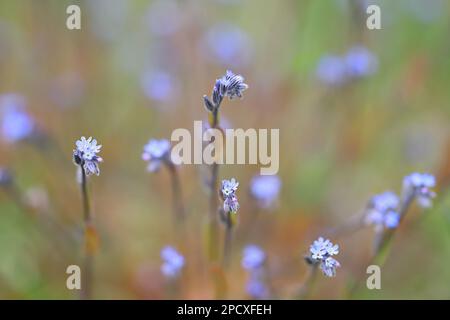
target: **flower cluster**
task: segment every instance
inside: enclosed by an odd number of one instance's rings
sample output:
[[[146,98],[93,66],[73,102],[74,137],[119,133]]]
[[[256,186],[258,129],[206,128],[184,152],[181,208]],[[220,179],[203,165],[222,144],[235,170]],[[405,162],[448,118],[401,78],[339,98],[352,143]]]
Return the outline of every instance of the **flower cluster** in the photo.
[[[239,183],[233,178],[230,180],[223,180],[222,183],[221,192],[222,198],[224,202],[223,204],[223,208],[226,213],[235,213],[239,210],[239,205],[237,197],[235,193],[236,192],[239,185]]]
[[[374,225],[377,231],[381,231],[385,228],[396,228],[400,221],[400,216],[398,212],[398,208],[400,201],[397,195],[390,191],[386,191],[386,192],[373,196],[369,204],[369,206],[365,216],[365,223],[369,225]]]
[[[266,259],[266,254],[259,246],[255,245],[249,245],[244,248],[243,253],[241,264],[243,268],[249,272],[249,278],[246,286],[246,290],[249,295],[254,298],[259,299],[264,299],[269,297],[269,289],[266,284],[265,277],[264,266]]]
[[[96,154],[99,153],[102,146],[97,144],[97,140],[90,137],[87,139],[82,135],[81,139],[76,141],[76,148],[73,152],[73,159],[75,164],[83,167],[86,175],[96,174],[98,176],[100,172],[98,164],[104,160]]]
[[[335,86],[344,84],[353,79],[365,77],[371,75],[376,71],[378,64],[376,56],[366,48],[362,46],[355,46],[348,51],[345,56],[331,55],[326,55],[321,58],[316,69],[316,75],[319,80],[324,83],[331,86]]]
[[[320,263],[320,268],[324,274],[329,277],[334,277],[336,274],[336,268],[340,267],[340,263],[331,256],[339,254],[339,246],[333,244],[330,240],[319,237],[310,247],[310,255],[309,259],[311,259],[312,263]]]
[[[144,146],[144,150],[142,154],[142,159],[148,162],[147,170],[151,172],[157,171],[165,161],[170,161],[170,155],[171,145],[168,139],[152,139]]]
[[[255,176],[252,180],[250,186],[250,190],[251,194],[257,201],[260,207],[265,208],[269,208],[274,204],[278,197],[281,187],[281,182],[280,178],[276,175],[263,175],[259,176]]]
[[[231,71],[227,70],[226,74],[220,78],[216,80],[215,86],[214,86],[211,99],[206,96],[203,97],[205,106],[208,111],[212,112],[218,109],[224,97],[228,96],[231,99],[237,97],[241,98],[243,91],[247,89],[248,85],[244,83],[244,78],[240,75],[236,75]]]
[[[404,178],[403,183],[403,195],[405,199],[412,197],[416,199],[419,205],[424,208],[428,208],[432,206],[432,199],[437,195],[431,189],[436,186],[436,181],[434,176],[430,174],[424,173],[412,173]]]
[[[184,266],[185,262],[184,258],[177,250],[170,246],[167,246],[162,249],[160,254],[163,261],[163,263],[161,267],[161,271],[165,277],[172,279],[178,277],[181,271]]]

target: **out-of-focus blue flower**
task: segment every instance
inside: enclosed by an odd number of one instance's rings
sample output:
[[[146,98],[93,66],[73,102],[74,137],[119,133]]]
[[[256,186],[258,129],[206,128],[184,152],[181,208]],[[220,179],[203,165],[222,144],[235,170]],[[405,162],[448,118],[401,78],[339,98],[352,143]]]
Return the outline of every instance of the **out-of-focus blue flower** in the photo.
[[[97,145],[97,140],[90,137],[87,139],[82,135],[81,139],[76,141],[76,148],[73,152],[73,158],[76,165],[79,165],[84,167],[86,175],[96,174],[98,176],[100,172],[98,164],[104,160],[96,154],[100,152],[102,145]]]
[[[411,197],[415,197],[419,205],[424,208],[428,208],[432,206],[432,199],[437,195],[431,189],[436,186],[436,181],[434,176],[430,174],[426,173],[412,173],[404,178],[403,183],[403,195],[405,199]]]
[[[162,249],[160,254],[163,261],[163,263],[161,267],[161,271],[163,275],[169,278],[174,278],[178,277],[185,263],[184,257],[174,248],[170,246],[167,246]]]
[[[156,71],[154,72],[148,72],[144,73],[141,79],[141,86],[146,97],[150,99],[155,101],[160,102],[168,101],[174,94],[174,81],[172,77],[169,73],[161,71]]]
[[[209,54],[214,61],[218,61],[224,65],[233,66],[240,66],[244,64],[248,61],[250,54],[249,44],[250,40],[247,34],[235,25],[224,23],[219,23],[211,28],[205,35],[204,46]]]
[[[165,139],[152,139],[144,146],[144,150],[142,155],[142,159],[148,162],[148,168],[147,166],[148,171],[153,172],[157,171],[166,160],[167,162],[170,158],[170,153],[171,145],[169,140]]]
[[[386,213],[384,217],[384,223],[386,227],[391,229],[394,228],[398,227],[398,226],[400,222],[400,216],[396,211],[392,211],[392,210]]]
[[[322,57],[319,61],[316,71],[316,75],[319,80],[325,84],[331,86],[338,86],[346,83],[353,78],[362,78],[371,75],[376,72],[378,65],[378,60],[375,54],[374,54],[365,47],[358,45],[349,49],[347,53],[343,56],[333,55],[328,54]]]
[[[260,176],[255,176],[252,180],[250,186],[251,195],[256,199],[261,207],[266,208],[272,206],[277,199],[281,188],[281,179],[276,175],[262,175]]]
[[[324,55],[319,61],[316,70],[316,75],[319,80],[323,83],[330,86],[337,86],[342,84],[347,81],[347,74],[345,60],[339,56],[335,55]]]
[[[366,48],[362,46],[355,46],[348,51],[345,57],[346,73],[351,77],[363,77],[368,76],[374,73],[377,69],[378,65],[378,61],[375,55],[370,51]]]
[[[0,167],[0,187],[5,187],[9,186],[12,182],[12,176],[11,172],[7,169],[2,167]]]
[[[265,262],[266,256],[265,252],[258,246],[254,245],[249,245],[244,248],[243,253],[241,264],[244,269],[251,271],[258,269],[263,266],[264,262]]]
[[[376,210],[382,211],[386,211],[390,209],[395,209],[397,208],[399,204],[399,200],[398,196],[394,193],[390,191],[386,191],[386,192],[376,195],[372,197],[371,202],[373,206]]]
[[[330,277],[334,277],[336,274],[336,268],[340,267],[339,262],[331,257],[339,253],[339,246],[336,244],[335,246],[330,240],[319,237],[310,247],[310,257],[314,263],[320,263],[320,267],[322,271],[326,276]]]
[[[397,195],[390,191],[386,191],[386,192],[373,196],[369,204],[369,206],[364,219],[366,224],[374,226],[376,231],[381,231],[385,228],[395,228],[398,226],[400,219],[398,212],[398,208],[400,201]]]
[[[246,286],[246,290],[249,296],[255,299],[267,299],[269,296],[269,290],[264,282],[256,278],[251,277]]]
[[[12,143],[26,139],[32,135],[35,128],[35,123],[31,116],[25,111],[25,98],[16,94],[5,94],[0,96],[0,109],[2,117],[1,122],[1,130],[3,139],[7,142]]]

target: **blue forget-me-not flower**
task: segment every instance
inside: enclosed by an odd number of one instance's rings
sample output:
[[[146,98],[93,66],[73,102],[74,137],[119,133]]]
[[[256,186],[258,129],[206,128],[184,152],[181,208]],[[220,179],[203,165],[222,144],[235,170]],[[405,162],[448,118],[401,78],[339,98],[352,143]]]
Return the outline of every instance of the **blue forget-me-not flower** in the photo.
[[[82,135],[81,139],[76,141],[76,148],[73,152],[73,157],[75,165],[83,166],[86,175],[96,174],[98,176],[100,172],[98,164],[104,160],[96,154],[98,154],[102,146],[97,144],[97,140],[90,137],[87,139]]]
[[[224,180],[222,181],[221,192],[222,198],[224,202],[223,204],[223,208],[226,213],[235,213],[239,210],[239,205],[237,197],[235,193],[236,192],[239,185],[239,183],[233,178],[230,180]]]
[[[340,263],[335,259],[331,256],[337,255],[339,252],[339,246],[334,244],[330,240],[319,237],[310,247],[310,261],[315,264],[316,263],[320,263],[320,268],[324,274],[329,277],[334,277],[336,274],[336,268],[340,267]]]

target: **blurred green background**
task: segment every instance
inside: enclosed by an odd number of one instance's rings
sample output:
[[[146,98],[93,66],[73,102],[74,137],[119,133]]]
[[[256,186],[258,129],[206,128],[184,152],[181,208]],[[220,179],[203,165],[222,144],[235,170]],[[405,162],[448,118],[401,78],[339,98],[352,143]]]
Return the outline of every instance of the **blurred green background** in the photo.
[[[254,215],[255,203],[248,193],[251,177],[260,172],[258,166],[234,165],[220,167],[220,179],[234,177],[240,182],[239,197],[241,207],[233,244],[231,266],[226,272],[227,298],[248,298],[245,289],[246,273],[240,265],[242,247],[253,242],[266,249],[273,288],[283,298],[289,298],[290,288],[301,282],[307,269],[302,259],[313,239],[362,211],[371,195],[387,190],[400,191],[403,177],[412,172],[430,172],[438,178],[438,196],[432,209],[422,212],[415,206],[399,229],[389,257],[382,271],[382,290],[366,290],[364,272],[371,253],[374,232],[369,228],[333,240],[341,245],[337,278],[318,277],[312,298],[344,299],[349,285],[359,273],[363,276],[355,298],[384,299],[403,298],[450,299],[450,197],[447,192],[450,179],[450,2],[410,0],[395,1],[295,0],[128,1],[122,0],[46,1],[0,1],[0,94],[16,94],[24,97],[26,109],[48,141],[0,141],[0,166],[12,170],[19,194],[0,193],[0,299],[77,299],[77,292],[66,289],[66,266],[81,263],[82,219],[80,194],[71,157],[75,142],[81,135],[95,137],[102,146],[101,175],[88,181],[101,246],[95,261],[94,299],[114,299],[215,298],[203,238],[208,210],[208,196],[202,183],[205,167],[190,165],[179,168],[188,215],[186,239],[181,240],[172,227],[170,178],[167,171],[148,173],[141,158],[142,146],[151,138],[169,138],[173,128],[192,128],[194,120],[207,120],[201,97],[211,92],[215,80],[228,69],[243,75],[249,87],[241,101],[225,102],[221,109],[222,121],[235,128],[280,128],[280,177],[283,183],[276,209]],[[329,84],[317,72],[322,58],[328,55],[343,56],[357,45],[370,51],[374,68],[366,75]],[[176,292],[169,292],[160,270],[160,249],[170,243],[186,257],[186,266]],[[373,3],[381,6],[382,30],[367,30],[365,7]],[[77,3],[81,9],[81,30],[66,29],[66,6]],[[57,219],[59,228],[48,224]]]

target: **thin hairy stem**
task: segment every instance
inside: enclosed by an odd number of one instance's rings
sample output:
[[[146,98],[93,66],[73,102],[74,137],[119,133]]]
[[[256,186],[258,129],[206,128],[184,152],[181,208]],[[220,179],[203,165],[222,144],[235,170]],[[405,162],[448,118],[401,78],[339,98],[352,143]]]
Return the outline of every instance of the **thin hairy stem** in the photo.
[[[82,283],[80,295],[80,299],[85,300],[90,300],[92,296],[93,269],[93,256],[88,247],[88,244],[86,243],[84,260],[83,261],[82,279]],[[81,171],[81,188],[83,208],[85,242],[89,241],[88,236],[89,228],[91,228],[92,220],[88,195],[87,188],[87,182],[86,173],[83,165],[80,165]]]
[[[218,257],[218,225],[217,221],[218,199],[218,182],[219,166],[217,162],[214,162],[211,166],[211,178],[209,186],[210,188],[209,211],[210,214],[209,219],[209,257],[211,261],[217,261]],[[218,112],[219,106],[212,111],[212,115],[211,128],[218,128]],[[213,141],[209,142],[213,144]]]

